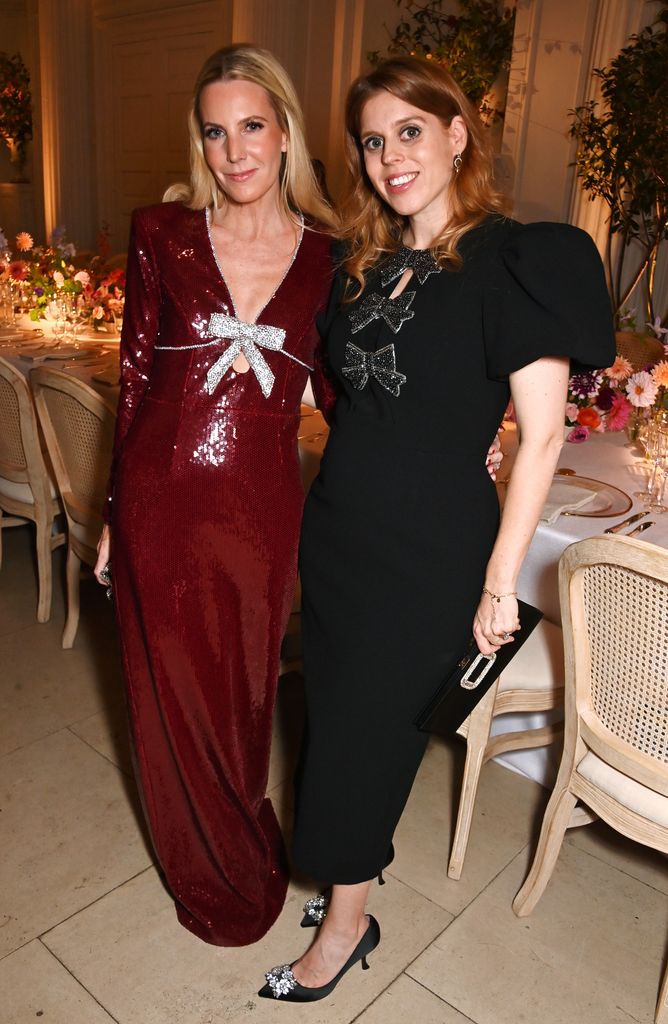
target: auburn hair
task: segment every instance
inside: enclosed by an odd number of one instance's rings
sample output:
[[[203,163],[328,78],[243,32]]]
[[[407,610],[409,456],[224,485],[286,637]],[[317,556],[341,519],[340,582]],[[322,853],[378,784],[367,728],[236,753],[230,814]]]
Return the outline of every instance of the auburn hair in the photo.
[[[306,145],[303,115],[292,81],[283,67],[270,52],[254,45],[241,43],[219,49],[206,60],[196,79],[188,120],[190,143],[190,182],[171,185],[164,194],[163,201],[181,201],[191,209],[218,208],[225,206],[226,198],[204,157],[203,128],[200,111],[201,94],[208,85],[219,81],[242,80],[257,84],[267,92],[281,129],[287,137],[287,151],[281,164],[280,183],[281,202],[286,213],[293,218],[299,213],[331,229],[336,225],[335,215],[320,191]]]
[[[417,108],[435,115],[447,129],[456,115],[462,117],[468,133],[467,143],[461,154],[461,165],[458,173],[453,173],[449,188],[449,218],[431,248],[440,266],[454,270],[460,268],[462,260],[457,250],[459,239],[491,213],[505,214],[508,202],[494,185],[492,152],[477,111],[448,72],[438,64],[414,57],[399,57],[385,61],[371,72],[355,79],[348,93],[345,116],[345,147],[348,172],[348,190],[343,204],[341,236],[347,243],[347,256],[343,265],[350,278],[358,282],[359,288],[350,298],[358,296],[364,288],[364,272],[384,254],[399,251],[407,220],[388,206],[375,191],[366,172],[360,136],[362,111],[373,96],[384,90]]]

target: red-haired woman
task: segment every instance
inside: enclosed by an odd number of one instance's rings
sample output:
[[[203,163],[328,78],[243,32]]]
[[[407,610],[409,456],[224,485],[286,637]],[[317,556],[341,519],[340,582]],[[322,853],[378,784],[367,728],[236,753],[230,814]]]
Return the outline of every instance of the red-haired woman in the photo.
[[[521,225],[503,215],[503,202],[492,182],[491,160],[476,113],[447,72],[431,63],[405,57],[389,61],[353,84],[347,101],[346,128],[352,190],[344,215],[347,255],[324,323],[329,359],[343,389],[320,474],[308,497],[302,528],[301,557],[307,702],[307,730],[297,806],[293,859],[304,872],[333,886],[314,912],[322,922],[312,947],[295,963],[269,971],[262,995],[307,1002],[328,995],[343,974],[379,943],[379,925],[364,913],[369,883],[385,863],[427,741],[412,723],[473,636],[484,655],[511,641],[517,626],[517,575],[539,518],[561,447],[570,356],[587,365],[606,366],[615,358],[611,316],[601,263],[590,237],[573,227],[554,224]],[[512,395],[522,437],[500,526],[496,491],[484,468],[485,453]]]

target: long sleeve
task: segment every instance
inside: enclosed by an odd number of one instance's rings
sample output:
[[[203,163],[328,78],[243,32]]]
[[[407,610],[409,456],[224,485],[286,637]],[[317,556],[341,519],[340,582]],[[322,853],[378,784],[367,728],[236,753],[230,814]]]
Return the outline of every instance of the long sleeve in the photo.
[[[150,237],[140,209],[133,213],[129,245],[126,279],[126,293],[120,354],[121,383],[112,464],[103,514],[105,522],[110,523],[115,473],[124,442],[147,388],[159,328],[161,297],[159,278]]]

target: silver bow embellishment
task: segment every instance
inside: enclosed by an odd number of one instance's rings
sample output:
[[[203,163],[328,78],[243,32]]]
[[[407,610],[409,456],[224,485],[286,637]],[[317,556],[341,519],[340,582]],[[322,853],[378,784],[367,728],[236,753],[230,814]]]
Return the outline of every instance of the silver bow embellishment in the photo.
[[[355,333],[377,318],[382,317],[394,333],[398,332],[403,322],[411,318],[416,314],[409,308],[416,294],[415,291],[405,291],[393,299],[384,297],[376,292],[368,295],[360,305],[349,313],[349,318],[352,324],[352,332]]]
[[[391,256],[381,270],[381,280],[383,287],[398,278],[409,268],[413,270],[419,283],[423,284],[431,273],[440,273],[441,269],[430,250],[412,250],[404,246],[399,252]]]
[[[211,395],[240,352],[244,354],[258,381],[265,398],[269,397],[274,383],[275,376],[258,347],[262,347],[276,352],[282,349],[286,334],[284,329],[271,326],[248,323],[224,314],[213,313],[206,328],[209,337],[229,339],[231,344],[208,371],[206,381],[206,390]]]
[[[356,389],[362,390],[366,384],[370,376],[377,380],[380,385],[395,396],[399,398],[401,385],[406,383],[407,377],[396,370],[396,357],[393,343],[375,352],[363,351],[349,341],[346,346],[346,355],[347,365],[343,367],[342,372],[351,382]]]

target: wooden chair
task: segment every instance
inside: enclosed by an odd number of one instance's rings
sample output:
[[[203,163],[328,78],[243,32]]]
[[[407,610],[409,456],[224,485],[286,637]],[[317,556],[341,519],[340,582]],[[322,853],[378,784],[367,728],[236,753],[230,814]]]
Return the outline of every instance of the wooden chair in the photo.
[[[564,675],[562,630],[557,626],[543,619],[497,681],[458,730],[458,734],[466,739],[467,747],[457,820],[448,868],[449,878],[459,879],[462,872],[482,767],[490,759],[504,752],[540,747],[552,742],[561,730],[561,723],[490,736],[494,719],[499,715],[552,710],[563,703],[563,683]]]
[[[623,835],[668,854],[668,550],[625,537],[597,537],[571,545],[560,558],[559,581],[565,645],[565,730],[564,749],[557,781],[546,811],[534,860],[527,879],[513,902],[513,909],[520,918],[531,913],[552,875],[566,829],[575,823],[573,816],[578,800]],[[655,1016],[656,1024],[668,1023],[668,970],[662,984]]]
[[[49,620],[52,600],[52,551],[65,542],[65,534],[53,532],[54,519],[62,510],[53,476],[42,451],[36,414],[30,389],[24,376],[4,359],[0,358],[0,566],[2,559],[2,529],[31,522],[35,523],[38,576],[38,597],[37,620],[42,623]]]
[[[72,648],[76,634],[79,617],[79,586],[81,561],[92,567],[96,560],[96,548],[102,526],[101,513],[111,461],[115,423],[115,412],[112,405],[85,383],[61,371],[40,366],[31,371],[31,381],[38,413],[66,514],[68,528],[67,579],[67,616],[62,639],[62,648]]]

